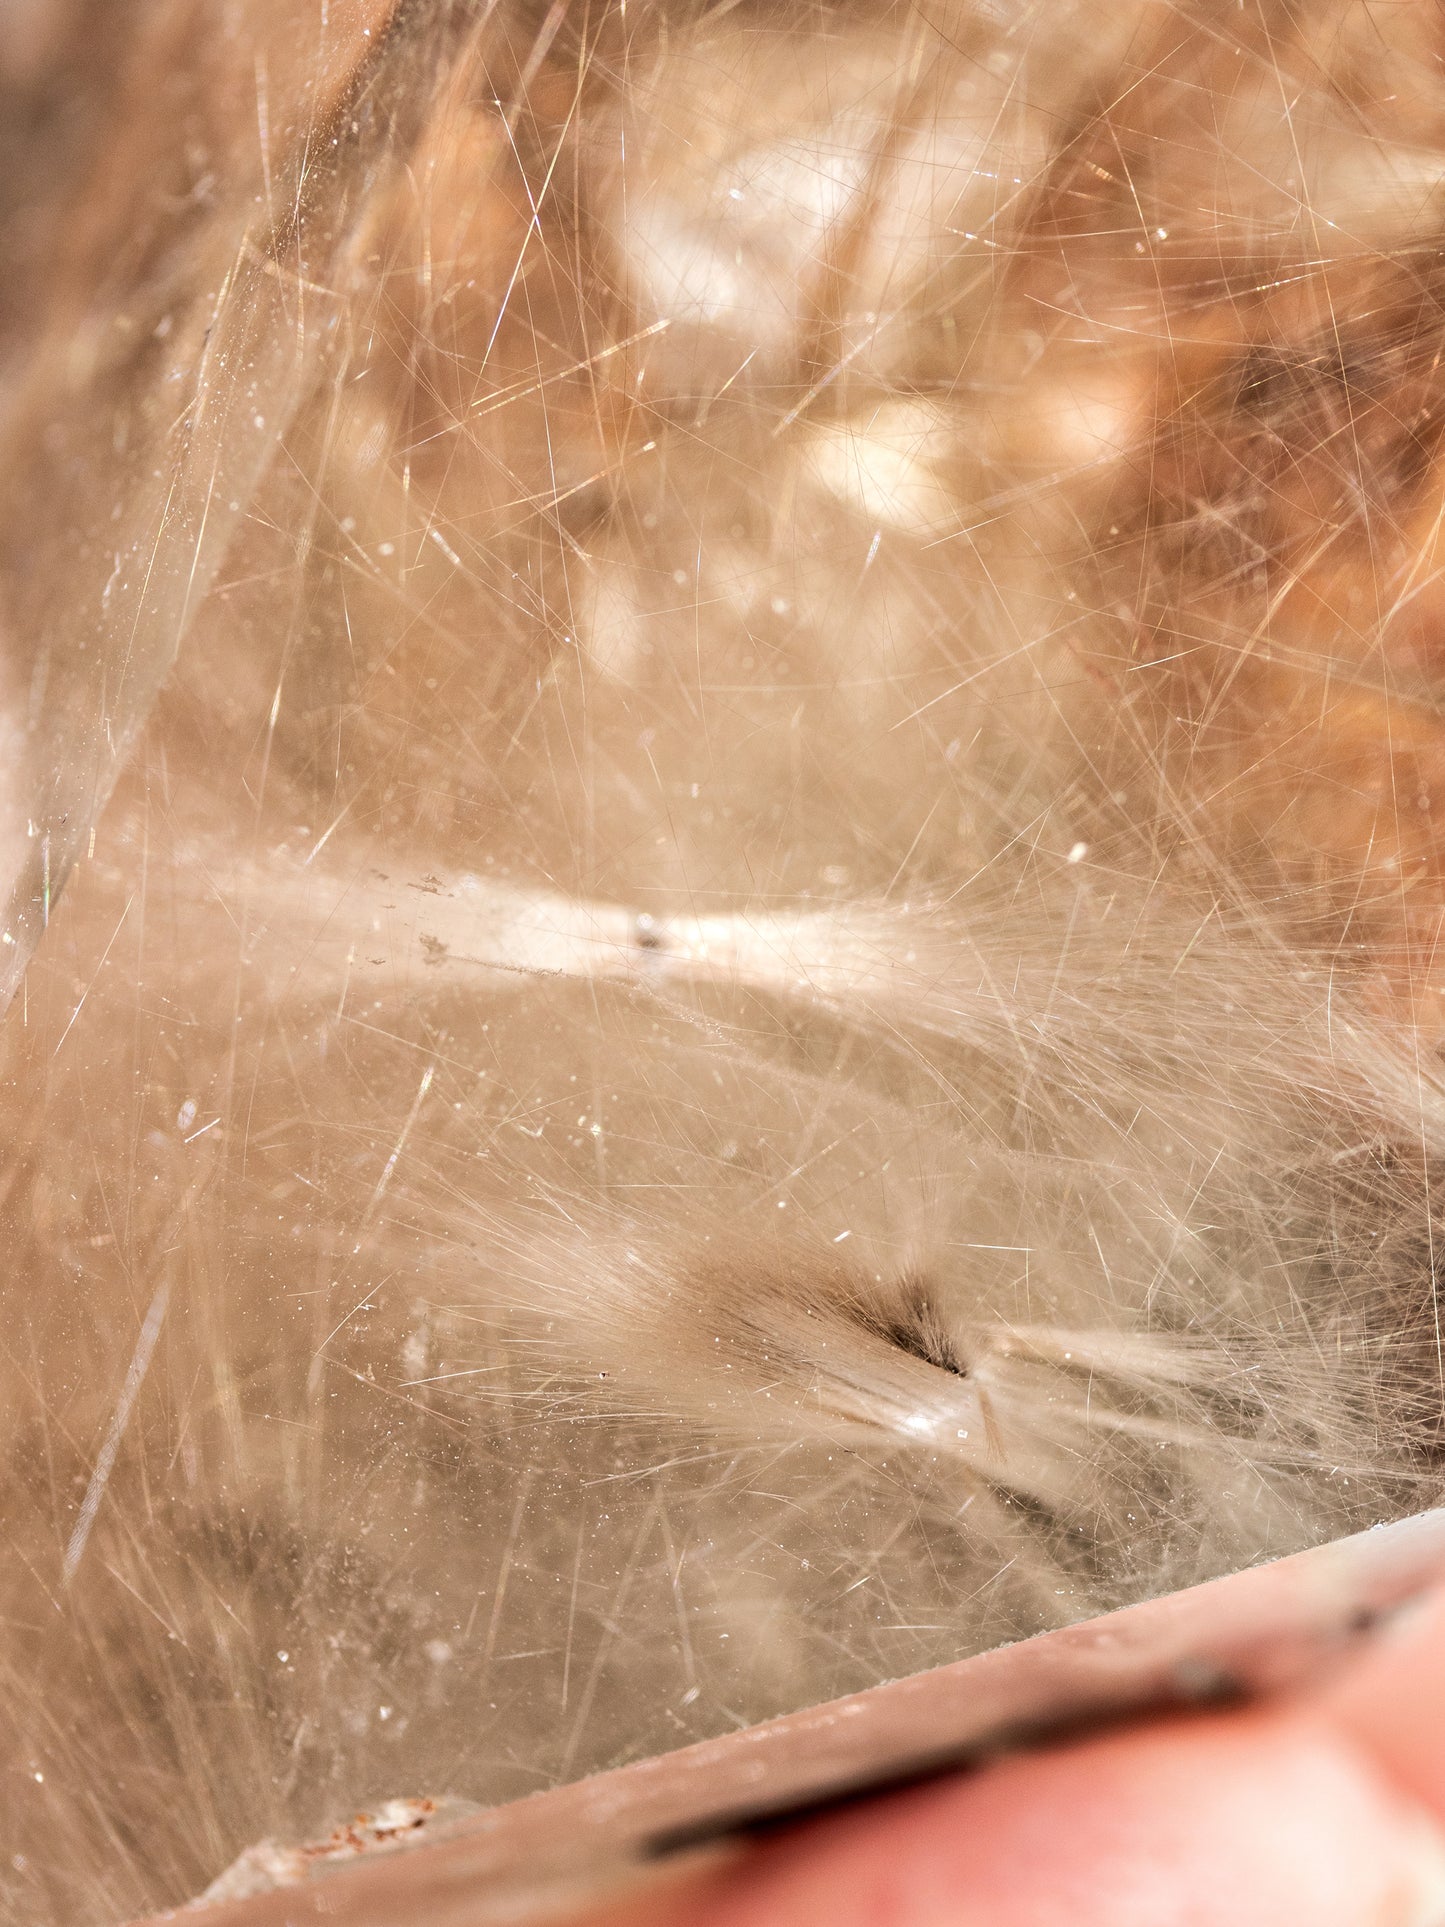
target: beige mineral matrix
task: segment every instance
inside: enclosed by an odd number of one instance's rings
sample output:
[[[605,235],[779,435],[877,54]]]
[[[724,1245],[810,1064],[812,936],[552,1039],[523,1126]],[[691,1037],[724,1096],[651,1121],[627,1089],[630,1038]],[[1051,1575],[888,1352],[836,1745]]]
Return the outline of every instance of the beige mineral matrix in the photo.
[[[942,0],[928,6],[680,0],[0,0],[0,974],[0,1442],[0,1924],[104,1927],[196,1896],[258,1842],[292,1846],[401,1801],[499,1803],[1425,1512],[1441,1499],[1445,1387],[1433,1200],[1445,1147],[1445,198],[1445,19],[1428,0]]]

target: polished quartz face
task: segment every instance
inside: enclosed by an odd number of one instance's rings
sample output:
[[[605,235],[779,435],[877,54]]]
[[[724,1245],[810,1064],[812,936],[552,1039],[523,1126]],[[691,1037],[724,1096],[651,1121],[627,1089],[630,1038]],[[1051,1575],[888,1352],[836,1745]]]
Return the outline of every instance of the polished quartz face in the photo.
[[[392,1799],[506,1800],[1423,1511],[1437,1500],[1441,1382],[1431,1191],[1441,1147],[1439,537],[1438,21],[1405,5],[1384,35],[1323,0],[1281,26],[1124,6],[599,11],[254,3],[185,17],[140,0],[103,36],[78,4],[29,10],[0,72],[25,119],[2,241],[29,280],[0,313],[7,445],[0,812],[7,1015],[0,1117],[5,1452],[3,1921],[104,1923],[184,1900],[262,1839],[295,1844]]]

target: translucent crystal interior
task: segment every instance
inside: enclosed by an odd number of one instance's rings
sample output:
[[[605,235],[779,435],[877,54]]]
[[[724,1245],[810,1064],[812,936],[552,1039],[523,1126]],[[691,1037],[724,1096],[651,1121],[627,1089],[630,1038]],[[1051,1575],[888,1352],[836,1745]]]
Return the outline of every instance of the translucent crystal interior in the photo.
[[[6,447],[0,849],[10,894],[0,1139],[6,1552],[0,1582],[0,1919],[99,1926],[185,1900],[251,1843],[317,1836],[356,1808],[410,1794],[494,1802],[1421,1509],[1437,1499],[1441,1376],[1430,1190],[1442,1142],[1439,779],[1441,29],[1432,9],[1034,4],[552,7],[8,2],[0,70],[18,129],[5,244],[27,279],[0,314]]]

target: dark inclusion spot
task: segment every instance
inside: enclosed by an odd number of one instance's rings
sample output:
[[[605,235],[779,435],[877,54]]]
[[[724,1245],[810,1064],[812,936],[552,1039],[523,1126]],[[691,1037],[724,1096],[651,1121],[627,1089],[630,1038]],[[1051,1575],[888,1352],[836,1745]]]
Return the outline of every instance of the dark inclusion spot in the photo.
[[[962,1378],[969,1377],[969,1365],[956,1343],[926,1285],[916,1284],[908,1289],[902,1306],[896,1316],[875,1315],[864,1320],[882,1339],[928,1364]]]

